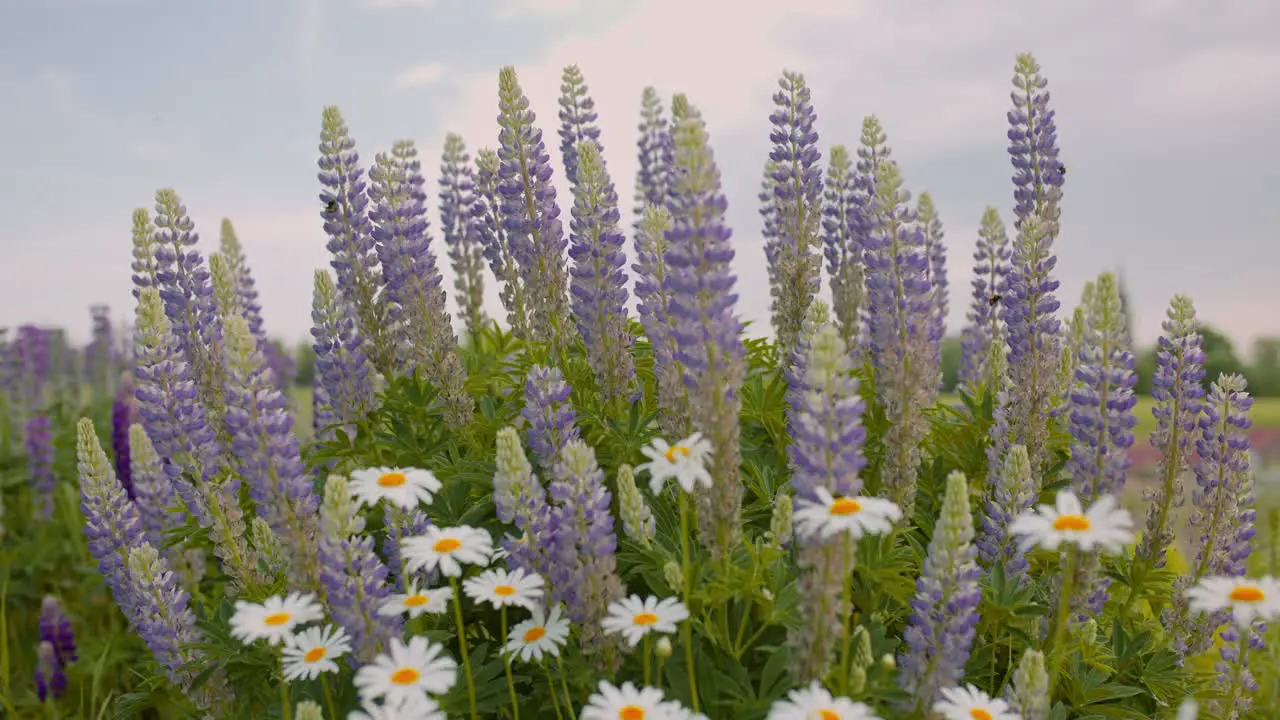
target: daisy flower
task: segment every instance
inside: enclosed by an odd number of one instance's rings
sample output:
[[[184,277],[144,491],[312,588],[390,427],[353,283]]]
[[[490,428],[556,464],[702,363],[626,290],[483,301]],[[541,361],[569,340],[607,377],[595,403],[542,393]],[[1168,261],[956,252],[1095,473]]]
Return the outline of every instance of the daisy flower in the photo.
[[[773,703],[766,720],[809,720],[814,717],[823,720],[879,720],[866,704],[855,702],[845,697],[834,697],[815,680],[809,687],[791,690],[787,698]]]
[[[284,675],[287,680],[314,679],[322,672],[338,672],[339,668],[335,661],[351,651],[351,645],[345,630],[329,625],[318,627],[310,627],[289,638],[282,650]]]
[[[662,702],[659,706],[660,712],[664,713],[663,720],[709,720],[706,715],[699,713],[695,713],[681,704],[676,700]]]
[[[971,684],[963,687],[952,687],[941,690],[942,698],[933,705],[933,710],[945,720],[1020,720],[1019,716],[1005,700],[991,697]]]
[[[489,603],[496,608],[518,606],[533,610],[536,601],[542,597],[544,582],[542,576],[526,573],[525,569],[519,568],[513,571],[502,569],[492,569],[465,581],[463,585],[464,592],[475,601]]]
[[[420,504],[431,504],[435,492],[439,491],[442,484],[430,471],[413,468],[400,468],[375,467],[352,471],[350,488],[353,495],[362,506],[373,506],[383,499],[404,509],[413,509]]]
[[[825,539],[841,533],[848,533],[855,540],[865,535],[881,534],[891,531],[893,523],[903,518],[902,510],[891,501],[872,497],[861,497],[834,496],[826,488],[818,487],[815,491],[818,498],[817,502],[805,499],[799,499],[793,517],[801,536],[819,535]]]
[[[1198,704],[1194,697],[1187,697],[1180,705],[1176,716],[1176,720],[1197,720],[1198,716]]]
[[[323,618],[323,611],[314,594],[302,594],[295,592],[286,596],[276,596],[269,598],[262,604],[251,603],[241,600],[236,601],[234,613],[230,620],[232,636],[247,644],[263,638],[272,644],[279,644],[292,635],[294,628]]]
[[[638,595],[633,595],[611,604],[608,608],[608,616],[601,621],[602,627],[608,631],[623,635],[632,647],[636,646],[644,636],[650,632],[665,633],[676,633],[678,623],[689,618],[689,613],[686,607],[679,601],[674,598],[659,599],[653,595],[643,599]]]
[[[423,614],[439,614],[448,611],[448,602],[452,599],[453,589],[447,586],[431,589],[420,589],[416,580],[411,580],[407,589],[408,593],[402,594],[392,594],[378,607],[378,614],[385,616],[392,616],[408,613],[409,617],[415,618]]]
[[[1224,610],[1230,610],[1237,625],[1243,628],[1250,628],[1256,619],[1271,621],[1280,615],[1280,581],[1268,576],[1257,579],[1234,577],[1207,577],[1186,591],[1191,609],[1199,613],[1213,613]]]
[[[430,698],[421,697],[401,701],[397,703],[389,703],[380,705],[370,702],[365,704],[360,710],[354,711],[347,716],[349,720],[446,720],[446,716],[439,708],[438,704]]]
[[[712,487],[712,478],[706,466],[713,449],[709,441],[703,439],[701,433],[695,433],[671,446],[663,438],[655,438],[650,445],[642,448],[642,453],[651,460],[637,467],[636,472],[647,470],[650,474],[650,488],[652,493],[656,495],[661,493],[667,480],[674,479],[686,493],[692,493],[698,484],[706,488]]]
[[[591,695],[579,716],[580,720],[667,720],[669,716],[665,710],[662,690],[650,687],[637,688],[628,681],[618,688],[606,681],[601,681],[598,687],[598,692]]]
[[[1022,537],[1021,546],[1024,553],[1037,546],[1054,551],[1064,542],[1077,545],[1081,550],[1088,551],[1097,548],[1114,555],[1134,540],[1133,521],[1128,511],[1117,507],[1117,500],[1110,495],[1100,497],[1086,512],[1077,497],[1068,489],[1058,493],[1055,506],[1041,505],[1036,509],[1024,512],[1009,526],[1009,533]]]
[[[395,638],[391,639],[389,651],[376,657],[372,663],[362,666],[355,675],[354,682],[361,700],[366,704],[375,699],[384,698],[386,704],[396,706],[403,703],[430,700],[428,694],[443,695],[453,687],[457,679],[457,664],[445,652],[441,645],[432,643],[422,636],[414,636],[407,644]]]
[[[506,648],[508,652],[525,661],[541,661],[544,655],[558,657],[560,649],[567,639],[570,628],[569,620],[562,618],[560,607],[556,606],[547,614],[539,608],[533,609],[531,618],[515,625],[511,630]]]
[[[493,551],[492,540],[487,531],[465,526],[446,528],[432,526],[422,535],[408,537],[401,540],[401,550],[409,572],[415,572],[421,569],[432,570],[438,569],[445,577],[459,577],[462,573],[462,564],[472,564],[483,567],[488,565]]]

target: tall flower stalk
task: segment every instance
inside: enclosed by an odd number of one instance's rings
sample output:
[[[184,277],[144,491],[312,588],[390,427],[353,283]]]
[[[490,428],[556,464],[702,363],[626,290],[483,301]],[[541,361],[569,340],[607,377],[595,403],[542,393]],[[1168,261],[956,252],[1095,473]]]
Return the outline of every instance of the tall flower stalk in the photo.
[[[960,374],[960,384],[973,390],[981,385],[991,390],[994,384],[989,360],[993,344],[1003,348],[1006,340],[1002,316],[1010,266],[1011,251],[1005,228],[997,210],[993,206],[984,209],[974,256],[974,277],[972,281],[972,300],[967,316],[968,323],[962,334],[962,358]]]
[[[671,141],[670,126],[665,116],[662,101],[655,88],[647,87],[642,91],[641,106],[641,120],[638,128],[640,136],[637,142],[638,166],[635,187],[635,224],[638,235],[643,224],[647,206],[665,207],[670,194],[669,183],[670,174],[666,165]]]
[[[595,110],[595,104],[579,68],[575,64],[564,68],[561,78],[559,105],[561,152],[567,178],[576,195],[579,178],[579,146],[584,142],[594,144],[599,149],[600,130],[596,124],[599,115]]]
[[[861,332],[861,313],[865,292],[864,285],[865,265],[862,246],[852,230],[862,213],[856,188],[856,177],[852,158],[844,144],[832,147],[825,182],[824,201],[822,209],[822,237],[832,300],[832,308],[842,339],[850,349],[858,342]]]
[[[919,196],[916,210],[928,262],[928,279],[931,289],[933,302],[930,314],[933,335],[940,340],[946,334],[946,325],[949,306],[947,271],[947,257],[942,224],[931,195],[927,192],[922,192]]]
[[[528,338],[527,303],[516,248],[506,227],[498,188],[501,167],[498,155],[490,148],[482,148],[476,153],[475,198],[471,212],[472,228],[483,248],[483,255],[501,286],[499,295],[512,333],[519,338]]]
[[[373,369],[366,354],[363,338],[358,333],[350,305],[340,295],[331,275],[326,270],[317,270],[315,275],[311,333],[314,339],[313,348],[316,354],[315,370],[318,383],[324,389],[323,398],[326,402],[317,413],[317,418],[326,417],[343,426],[348,435],[353,432],[353,425],[373,408],[375,400],[373,381]],[[322,427],[321,438],[325,438],[334,428]]]
[[[669,245],[667,235],[673,224],[672,214],[664,205],[650,205],[644,211],[636,237],[636,260],[631,267],[635,275],[635,292],[639,319],[652,348],[654,377],[656,381],[659,411],[658,423],[666,436],[685,437],[690,432],[691,410],[688,400],[689,390],[685,383],[684,363],[680,358],[673,328],[675,320],[672,308],[673,289],[669,279],[671,271],[666,258]]]
[[[481,234],[475,230],[471,213],[476,202],[475,172],[462,137],[450,132],[446,136],[441,165],[439,200],[441,230],[455,276],[454,286],[460,314],[468,337],[473,339],[486,322],[483,310],[484,288],[483,266],[484,260]]]

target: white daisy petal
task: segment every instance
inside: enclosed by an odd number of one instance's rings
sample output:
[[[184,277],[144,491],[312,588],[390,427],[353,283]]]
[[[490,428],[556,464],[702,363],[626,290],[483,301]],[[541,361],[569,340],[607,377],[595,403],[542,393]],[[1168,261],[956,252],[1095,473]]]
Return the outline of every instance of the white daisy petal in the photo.
[[[496,608],[518,606],[532,610],[543,594],[544,580],[536,574],[528,574],[523,568],[510,571],[501,568],[489,570],[462,583],[464,592],[475,601],[488,603]]]
[[[799,536],[832,537],[841,533],[847,533],[855,540],[867,535],[883,534],[892,530],[893,524],[902,518],[902,512],[896,504],[881,498],[867,497],[834,497],[826,488],[817,488],[815,494],[818,500],[800,499],[793,516]]]
[[[392,638],[388,652],[380,655],[357,671],[354,680],[360,699],[366,703],[383,697],[388,704],[428,700],[430,695],[443,695],[453,687],[457,680],[457,665],[447,654],[441,645],[432,643],[422,636],[414,636],[405,644],[398,639]]]
[[[459,577],[462,573],[462,564],[468,564],[484,567],[489,564],[493,551],[492,539],[486,531],[465,526],[450,528],[430,526],[424,534],[403,538],[400,546],[408,571],[415,572],[421,569],[438,570],[446,577]]]
[[[562,647],[568,638],[570,627],[568,620],[561,617],[561,609],[557,606],[552,608],[549,614],[544,614],[541,608],[535,608],[530,619],[517,624],[511,629],[506,647],[507,651],[525,661],[540,662],[544,656],[558,657]]]
[[[601,681],[597,692],[591,695],[579,715],[580,720],[667,720],[661,690],[650,687],[636,688],[631,682],[626,682],[620,687],[615,686],[606,681]]]
[[[451,587],[447,586],[429,589],[420,589],[417,581],[411,581],[406,593],[390,595],[377,610],[379,614],[385,616],[393,616],[407,613],[412,618],[425,614],[440,614],[448,611],[448,603],[452,599],[453,591]]]
[[[692,493],[699,486],[710,488],[713,482],[708,467],[713,449],[710,443],[702,437],[701,433],[696,433],[672,445],[662,438],[655,438],[650,445],[642,448],[642,453],[651,460],[637,467],[636,472],[650,472],[650,489],[655,495],[661,493],[667,481],[674,479],[686,493]]]
[[[423,697],[403,700],[397,703],[388,703],[380,705],[372,702],[366,703],[360,710],[354,711],[348,715],[348,720],[446,720],[446,716],[440,709],[437,703],[429,698]]]
[[[1019,716],[1005,700],[991,697],[971,684],[963,687],[954,687],[946,688],[941,691],[942,698],[935,703],[932,710],[944,720],[1020,720]]]
[[[607,631],[622,635],[633,648],[650,632],[669,634],[676,633],[678,623],[687,620],[689,616],[687,608],[679,601],[674,598],[659,599],[653,596],[642,598],[636,594],[610,604],[607,616],[600,624]]]
[[[288,640],[282,651],[282,658],[285,678],[292,681],[300,679],[313,680],[322,673],[335,673],[339,671],[336,661],[351,651],[351,643],[344,629],[329,625],[320,627],[310,627],[303,630]]]
[[[1203,578],[1199,583],[1185,591],[1190,607],[1195,613],[1208,614],[1229,610],[1236,625],[1242,628],[1248,628],[1257,620],[1272,621],[1280,617],[1280,581],[1270,576],[1255,579],[1239,577],[1215,577]]]
[[[1024,512],[1009,525],[1009,533],[1019,538],[1019,545],[1025,551],[1035,547],[1056,551],[1063,542],[1073,544],[1086,551],[1097,549],[1110,554],[1118,553],[1134,540],[1133,521],[1128,511],[1118,507],[1116,499],[1109,496],[1102,496],[1086,511],[1076,496],[1069,490],[1060,491],[1053,506],[1046,505]]]
[[[773,703],[766,720],[811,720],[816,718],[823,720],[879,720],[866,704],[855,702],[845,697],[834,697],[816,681],[807,687],[790,691],[787,698]]]
[[[294,592],[288,595],[271,597],[261,604],[237,601],[230,623],[232,636],[247,644],[263,638],[272,644],[280,644],[292,636],[295,628],[322,619],[324,614],[313,593],[302,594]]]
[[[414,509],[420,504],[430,504],[436,492],[440,490],[442,484],[430,471],[414,468],[374,467],[352,471],[350,486],[352,494],[362,506],[372,506],[383,500],[405,509]]]

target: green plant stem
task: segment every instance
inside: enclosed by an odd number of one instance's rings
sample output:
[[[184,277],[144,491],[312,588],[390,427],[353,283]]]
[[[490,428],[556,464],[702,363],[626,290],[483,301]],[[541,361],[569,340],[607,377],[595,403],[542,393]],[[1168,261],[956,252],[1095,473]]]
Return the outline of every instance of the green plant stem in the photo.
[[[1240,635],[1237,657],[1233,668],[1230,685],[1225,695],[1224,712],[1229,713],[1236,710],[1236,706],[1240,684],[1244,671],[1247,666],[1247,655],[1250,649],[1251,629],[1237,628]]]
[[[507,641],[508,629],[508,611],[507,606],[503,605],[500,612],[501,638],[500,640],[507,683],[512,704],[513,720],[519,720],[519,703],[514,684],[510,654],[505,646]]]
[[[456,626],[459,646],[468,692],[469,713],[472,720],[478,720],[477,704],[474,681],[465,635],[465,623],[461,603],[461,594],[457,578],[450,578],[450,583],[453,594]]]
[[[558,666],[560,675],[561,682],[566,702],[566,707],[571,720],[576,720],[576,714],[574,710],[573,698],[568,686],[567,677],[562,657],[557,657]]]
[[[1062,662],[1065,642],[1067,638],[1068,620],[1074,588],[1076,571],[1079,563],[1079,550],[1072,544],[1067,549],[1066,561],[1063,572],[1063,580],[1045,652],[1048,662],[1048,690],[1051,697],[1055,689]]]
[[[280,697],[282,705],[282,717],[286,720],[291,720],[292,716],[292,711],[289,694],[288,683],[282,675],[280,685]]]
[[[321,681],[322,689],[325,699],[328,711],[329,717],[335,719],[339,718],[336,703],[333,696],[331,688],[327,679],[327,673],[321,673]]]
[[[852,558],[854,550],[853,543],[843,536],[841,536],[846,546],[842,566],[843,586],[841,602],[843,607],[843,642],[841,656],[841,671],[840,686],[847,696],[851,668],[852,628],[851,622],[853,617]]]
[[[696,714],[700,710],[694,661],[691,600],[693,581],[690,542],[688,493],[680,492],[679,500],[681,524],[682,568],[684,579],[685,604],[689,607],[691,617],[685,620],[682,628],[684,641],[691,707]]]
[[[556,715],[557,720],[563,720],[563,716],[558,698],[558,691],[555,685],[554,679],[549,667],[544,663],[542,666],[547,680],[551,698]]]
[[[645,687],[650,686],[651,674],[651,639],[650,634],[646,633],[643,639],[642,653],[643,675],[643,679]]]

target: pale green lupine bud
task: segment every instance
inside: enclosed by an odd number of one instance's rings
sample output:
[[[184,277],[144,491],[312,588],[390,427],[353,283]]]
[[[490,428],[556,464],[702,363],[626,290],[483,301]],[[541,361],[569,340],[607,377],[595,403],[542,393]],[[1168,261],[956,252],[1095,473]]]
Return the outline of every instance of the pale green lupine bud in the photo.
[[[782,547],[791,539],[793,532],[793,501],[791,495],[784,493],[780,493],[776,496],[770,522],[769,539],[771,545],[775,547]]]
[[[1176,716],[1176,720],[1197,720],[1199,713],[1199,707],[1195,697],[1187,697],[1180,705]]]
[[[651,542],[656,530],[655,521],[636,483],[633,468],[625,464],[618,468],[617,475],[620,515],[625,533],[647,549],[651,547]]]
[[[296,707],[294,716],[296,720],[324,720],[323,712],[320,705],[312,701],[304,701],[299,702]]]
[[[673,125],[689,116],[690,107],[686,93],[674,93],[672,103],[672,113]]]
[[[513,427],[504,427],[498,431],[496,439],[496,470],[493,482],[493,496],[498,518],[504,522],[513,523],[522,529],[527,527],[530,519],[528,513],[530,509],[545,503],[545,491],[534,475],[517,430]]]
[[[143,208],[133,210],[132,257],[133,284],[137,287],[133,292],[136,298],[141,288],[156,286],[158,267],[155,255],[156,245],[156,229],[147,210]]]
[[[358,507],[350,491],[349,484],[346,477],[334,474],[327,477],[324,488],[324,496],[321,510],[323,523],[327,525],[325,529],[331,537],[345,539],[364,531],[364,520],[358,511]]]
[[[1087,647],[1093,647],[1097,645],[1098,633],[1098,624],[1095,618],[1090,618],[1080,625],[1077,631],[1078,637],[1081,644]]]
[[[244,311],[238,293],[237,282],[232,266],[227,257],[216,252],[210,255],[209,260],[214,296],[215,310],[219,318],[225,323],[231,318],[240,316]]]
[[[850,659],[849,694],[856,695],[862,692],[866,686],[868,670],[874,663],[873,651],[870,634],[864,626],[860,625],[853,630],[851,641],[852,654]]]
[[[1027,650],[1022,657],[1013,675],[1010,687],[1006,694],[1008,701],[1023,720],[1047,720],[1050,708],[1050,690],[1044,655],[1037,650]]]
[[[993,398],[998,398],[1000,393],[1006,389],[1008,384],[1008,343],[1002,342],[992,342],[989,347],[986,365],[987,373],[985,380]]]
[[[1075,369],[1079,362],[1079,355],[1088,325],[1090,309],[1094,304],[1096,292],[1094,283],[1091,281],[1086,283],[1080,304],[1075,309],[1064,330],[1064,341],[1062,345],[1057,376],[1059,403],[1064,402],[1072,384]]]
[[[254,517],[249,526],[249,540],[257,555],[259,571],[272,575],[276,575],[284,568],[285,564],[283,549],[279,540],[263,517]]]
[[[663,576],[670,589],[674,592],[681,592],[683,589],[684,579],[680,564],[674,561],[668,561],[663,568]]]

